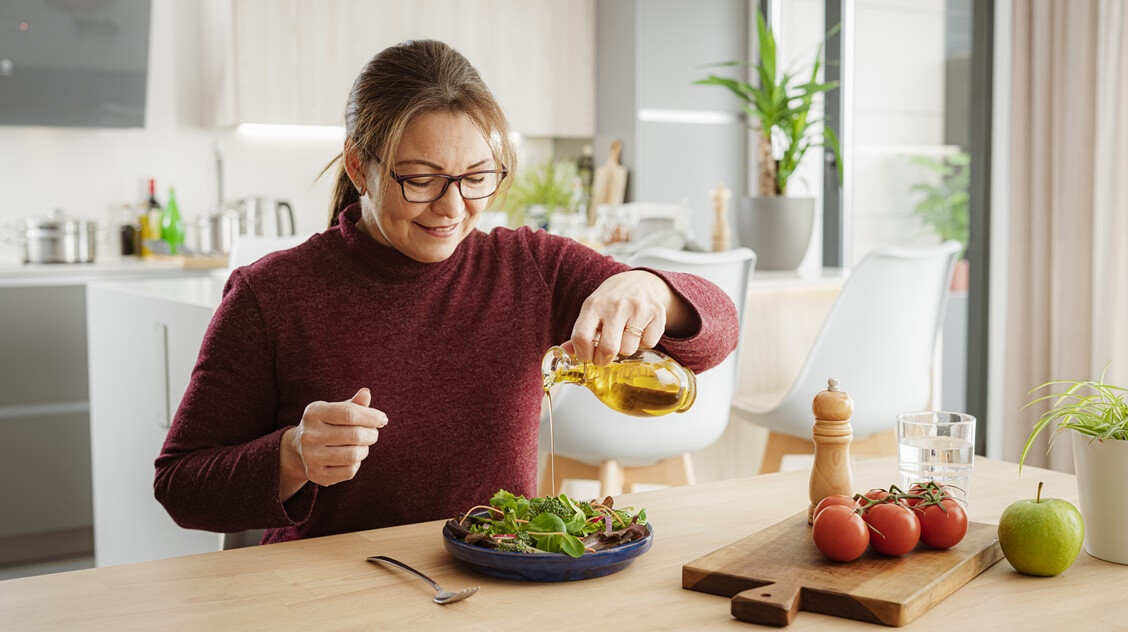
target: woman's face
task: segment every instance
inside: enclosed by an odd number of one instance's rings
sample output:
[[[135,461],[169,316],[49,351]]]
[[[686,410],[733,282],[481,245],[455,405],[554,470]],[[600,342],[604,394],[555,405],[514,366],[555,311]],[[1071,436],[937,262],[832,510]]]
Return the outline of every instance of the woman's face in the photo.
[[[457,183],[451,182],[440,198],[430,202],[410,202],[405,199],[399,182],[384,174],[379,163],[371,165],[365,175],[368,193],[362,198],[362,226],[377,242],[394,248],[413,259],[422,262],[437,262],[447,259],[463,239],[475,229],[481,212],[489,204],[489,198],[470,200],[463,199]],[[502,168],[495,164],[489,146],[481,132],[466,115],[446,112],[433,112],[416,117],[406,128],[391,166],[398,176],[436,174],[458,176],[469,172]],[[470,182],[466,181],[466,191],[470,196]],[[373,196],[378,186],[382,194]],[[416,197],[418,193],[408,190],[409,195]]]

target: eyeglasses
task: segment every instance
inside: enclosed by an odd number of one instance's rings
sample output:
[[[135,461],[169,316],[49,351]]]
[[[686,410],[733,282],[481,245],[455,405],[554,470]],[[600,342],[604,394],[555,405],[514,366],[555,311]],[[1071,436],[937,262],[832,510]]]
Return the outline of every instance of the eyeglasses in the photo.
[[[406,201],[416,203],[427,203],[440,199],[446,192],[451,183],[456,183],[460,194],[466,200],[474,200],[486,198],[493,195],[508,172],[504,169],[468,172],[457,176],[451,176],[443,174],[427,174],[401,175],[391,172],[391,177],[400,184],[403,197]]]

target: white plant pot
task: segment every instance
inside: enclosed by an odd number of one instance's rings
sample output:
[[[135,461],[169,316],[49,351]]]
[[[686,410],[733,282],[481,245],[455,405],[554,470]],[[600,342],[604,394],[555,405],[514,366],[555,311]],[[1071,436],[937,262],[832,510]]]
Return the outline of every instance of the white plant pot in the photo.
[[[1072,430],[1072,443],[1080,502],[1080,509],[1085,525],[1084,549],[1092,556],[1111,562],[1128,565],[1128,504],[1123,500],[1124,491],[1128,484],[1128,441],[1120,440],[1099,441]]]

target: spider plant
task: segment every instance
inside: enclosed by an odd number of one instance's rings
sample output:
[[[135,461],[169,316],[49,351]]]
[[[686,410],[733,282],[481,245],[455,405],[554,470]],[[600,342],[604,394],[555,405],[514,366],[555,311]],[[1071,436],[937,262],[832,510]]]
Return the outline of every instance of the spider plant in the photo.
[[[1044,413],[1034,425],[1021,454],[1019,465],[1020,469],[1036,437],[1048,426],[1056,425],[1050,444],[1064,431],[1073,430],[1097,440],[1128,440],[1128,404],[1124,400],[1128,389],[1105,383],[1104,378],[1108,364],[1096,381],[1061,380],[1050,381],[1032,389],[1028,394],[1033,395],[1037,390],[1057,388],[1058,392],[1036,397],[1023,408],[1045,401],[1053,401],[1051,408]]]

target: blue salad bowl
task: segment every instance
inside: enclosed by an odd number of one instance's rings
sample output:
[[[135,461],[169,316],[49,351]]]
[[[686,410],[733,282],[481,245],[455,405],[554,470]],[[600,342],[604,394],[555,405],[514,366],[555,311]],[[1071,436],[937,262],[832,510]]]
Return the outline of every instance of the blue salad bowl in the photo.
[[[648,534],[644,538],[611,548],[592,553],[588,552],[577,559],[563,553],[526,553],[499,551],[467,543],[457,538],[444,525],[443,532],[443,546],[450,554],[476,572],[495,578],[522,581],[549,582],[584,580],[613,574],[627,567],[635,558],[649,550],[653,542],[654,532],[652,525],[647,523]]]

